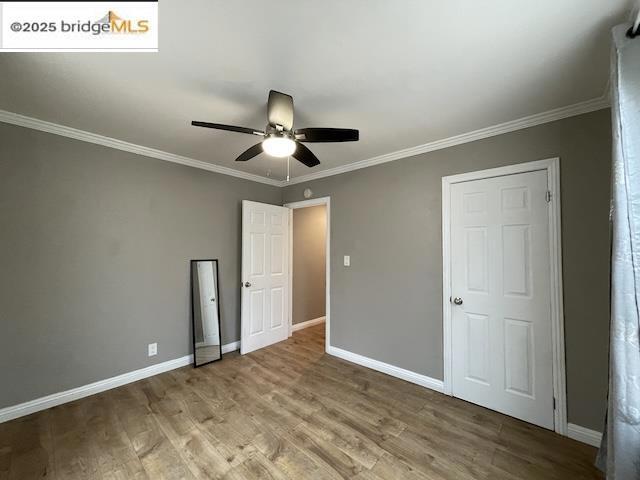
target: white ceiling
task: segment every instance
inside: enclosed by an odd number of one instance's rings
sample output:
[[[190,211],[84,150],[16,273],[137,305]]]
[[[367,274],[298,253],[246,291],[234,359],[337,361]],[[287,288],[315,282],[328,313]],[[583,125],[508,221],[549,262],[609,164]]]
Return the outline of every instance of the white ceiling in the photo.
[[[451,0],[262,1],[162,0],[160,4],[160,53],[78,53],[62,54],[6,53],[0,55],[0,108],[21,114],[263,176],[271,169],[273,178],[281,179],[285,172],[284,161],[262,155],[247,163],[234,163],[235,157],[258,140],[253,136],[190,127],[191,119],[261,128],[266,124],[266,99],[270,88],[294,95],[296,126],[360,128],[359,143],[309,145],[323,163],[311,170],[293,161],[293,177],[350,163],[599,97],[607,86],[610,27],[626,19],[632,0],[495,0],[491,1]]]

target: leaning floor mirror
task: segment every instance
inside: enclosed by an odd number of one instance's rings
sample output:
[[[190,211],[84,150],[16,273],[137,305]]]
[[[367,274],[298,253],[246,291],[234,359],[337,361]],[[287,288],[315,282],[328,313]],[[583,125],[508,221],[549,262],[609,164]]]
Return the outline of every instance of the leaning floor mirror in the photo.
[[[191,308],[193,328],[194,367],[197,367],[222,359],[221,342],[219,294],[218,281],[218,262],[216,258],[207,260],[191,260]]]

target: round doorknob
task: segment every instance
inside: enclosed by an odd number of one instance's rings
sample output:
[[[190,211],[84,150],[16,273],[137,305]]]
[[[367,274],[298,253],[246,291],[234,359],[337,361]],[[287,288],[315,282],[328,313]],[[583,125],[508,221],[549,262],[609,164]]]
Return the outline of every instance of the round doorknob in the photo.
[[[459,305],[463,304],[463,299],[460,297],[455,297],[453,301],[453,302],[455,305]]]
[[[251,287],[251,283],[249,282],[245,282],[244,286],[248,288],[249,287]]]

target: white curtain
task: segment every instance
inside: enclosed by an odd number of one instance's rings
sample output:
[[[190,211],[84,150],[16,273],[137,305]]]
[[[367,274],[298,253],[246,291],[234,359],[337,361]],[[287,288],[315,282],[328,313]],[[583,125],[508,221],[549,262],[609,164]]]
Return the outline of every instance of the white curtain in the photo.
[[[640,300],[640,36],[633,39],[626,36],[629,24],[613,28],[612,77],[613,167],[611,223],[612,230],[611,289],[610,366],[607,423],[598,460],[600,467],[606,470],[608,480],[640,480],[640,314],[639,310]]]

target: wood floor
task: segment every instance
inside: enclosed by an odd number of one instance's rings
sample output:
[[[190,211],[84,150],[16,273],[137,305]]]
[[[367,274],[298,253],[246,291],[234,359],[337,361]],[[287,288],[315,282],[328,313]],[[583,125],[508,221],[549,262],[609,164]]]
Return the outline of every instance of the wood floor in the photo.
[[[569,479],[602,478],[592,465],[595,449],[547,431],[473,405],[349,363],[324,354],[323,325],[296,332],[290,340],[242,357],[236,353],[225,355],[224,360],[196,369],[186,367],[0,425],[0,480],[43,478],[70,479],[182,479],[205,478],[240,479],[414,479]]]

